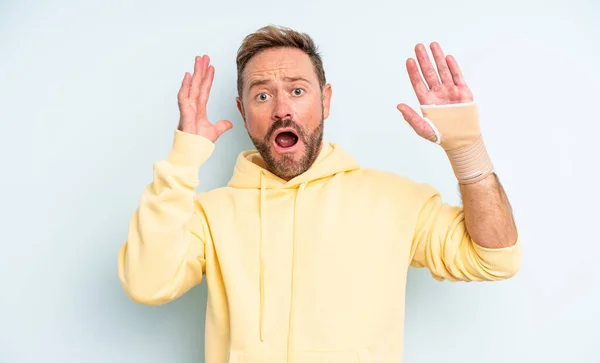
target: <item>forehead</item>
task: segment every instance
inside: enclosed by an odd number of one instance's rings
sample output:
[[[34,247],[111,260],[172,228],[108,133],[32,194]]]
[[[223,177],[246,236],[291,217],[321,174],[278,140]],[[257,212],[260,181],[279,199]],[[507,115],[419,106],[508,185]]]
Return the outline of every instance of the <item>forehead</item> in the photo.
[[[316,75],[311,61],[309,56],[301,50],[296,48],[272,48],[263,51],[252,57],[248,63],[244,72],[244,78],[246,82],[257,78],[261,78],[277,79],[285,77],[302,77],[312,81],[316,81]]]

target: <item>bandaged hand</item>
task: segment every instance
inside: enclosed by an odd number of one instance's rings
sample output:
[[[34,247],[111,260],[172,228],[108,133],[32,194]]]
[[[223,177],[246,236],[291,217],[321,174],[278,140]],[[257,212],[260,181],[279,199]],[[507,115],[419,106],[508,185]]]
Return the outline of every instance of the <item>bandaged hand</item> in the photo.
[[[422,116],[405,104],[401,103],[397,107],[405,119],[418,135],[441,146],[447,154],[455,175],[460,184],[467,184],[479,181],[494,172],[493,166],[483,142],[480,127],[477,106],[455,59],[451,55],[445,56],[439,44],[435,42],[430,46],[437,68],[437,73],[432,65],[424,45],[419,43],[415,48],[416,56],[418,63],[410,57],[406,63],[408,74],[420,105]],[[419,65],[425,82],[419,72]]]

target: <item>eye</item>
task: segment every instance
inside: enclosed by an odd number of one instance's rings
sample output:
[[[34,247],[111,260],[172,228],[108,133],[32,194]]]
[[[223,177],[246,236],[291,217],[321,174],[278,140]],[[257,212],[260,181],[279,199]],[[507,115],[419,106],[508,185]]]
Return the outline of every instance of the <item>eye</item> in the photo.
[[[260,93],[259,95],[258,93],[257,99],[260,101],[266,101],[268,99],[268,95],[265,93]]]
[[[299,96],[303,94],[304,92],[304,90],[300,88],[295,88],[293,91],[294,95]]]

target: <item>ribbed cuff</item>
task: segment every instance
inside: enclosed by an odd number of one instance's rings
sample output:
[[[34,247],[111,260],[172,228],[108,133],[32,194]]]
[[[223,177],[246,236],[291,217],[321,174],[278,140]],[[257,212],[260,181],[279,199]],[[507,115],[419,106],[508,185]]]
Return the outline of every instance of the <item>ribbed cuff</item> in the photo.
[[[172,147],[166,159],[166,161],[174,165],[200,167],[210,156],[214,150],[215,144],[204,137],[197,135],[184,132],[176,128]]]
[[[491,270],[495,271],[498,277],[507,278],[516,274],[521,267],[522,259],[522,249],[520,240],[518,236],[514,245],[508,247],[496,248],[489,248],[478,245],[476,242],[473,242],[473,247],[476,252]]]

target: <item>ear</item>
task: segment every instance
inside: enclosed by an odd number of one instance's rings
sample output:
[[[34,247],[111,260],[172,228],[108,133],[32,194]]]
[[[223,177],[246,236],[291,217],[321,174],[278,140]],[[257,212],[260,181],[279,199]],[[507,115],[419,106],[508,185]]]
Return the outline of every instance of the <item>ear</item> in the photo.
[[[241,116],[244,121],[244,124],[247,129],[247,125],[244,110],[243,104],[240,97],[238,97],[240,96],[236,97],[236,102],[237,108],[240,113]]]
[[[329,117],[330,109],[330,104],[332,95],[332,91],[331,84],[327,84],[323,87],[322,94],[322,101],[323,105],[324,119],[326,119]]]

